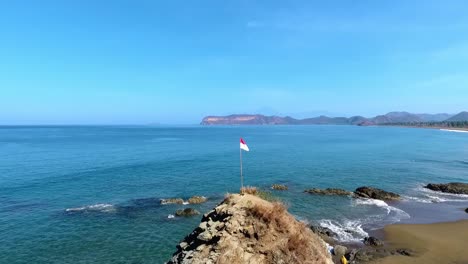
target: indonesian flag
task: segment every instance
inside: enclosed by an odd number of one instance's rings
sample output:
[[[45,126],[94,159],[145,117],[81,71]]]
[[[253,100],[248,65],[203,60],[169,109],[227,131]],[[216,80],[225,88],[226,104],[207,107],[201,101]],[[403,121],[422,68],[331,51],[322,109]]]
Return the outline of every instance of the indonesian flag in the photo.
[[[247,151],[249,151],[249,149],[247,145],[243,139],[241,137],[240,139],[240,149]]]

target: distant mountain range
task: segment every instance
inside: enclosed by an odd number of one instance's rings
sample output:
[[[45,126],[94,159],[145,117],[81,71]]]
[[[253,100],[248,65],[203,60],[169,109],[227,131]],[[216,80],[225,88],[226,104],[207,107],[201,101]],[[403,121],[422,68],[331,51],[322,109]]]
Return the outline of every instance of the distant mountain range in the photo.
[[[397,123],[414,123],[431,122],[454,121],[468,121],[468,112],[462,112],[456,115],[443,113],[437,114],[414,114],[406,112],[389,112],[389,113],[370,118],[362,117],[364,116],[340,117],[333,117],[321,116],[310,118],[300,119],[296,119],[288,116],[284,117],[276,116],[268,116],[257,114],[238,114],[226,116],[208,116],[204,118],[201,123],[203,125],[304,125],[325,124],[348,125],[373,125]]]
[[[447,119],[446,121],[468,121],[468,112],[464,111]]]

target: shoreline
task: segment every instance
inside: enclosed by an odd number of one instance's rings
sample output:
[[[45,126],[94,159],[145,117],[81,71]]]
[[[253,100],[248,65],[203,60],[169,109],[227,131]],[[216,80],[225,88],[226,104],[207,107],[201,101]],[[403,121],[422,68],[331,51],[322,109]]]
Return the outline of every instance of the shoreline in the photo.
[[[380,264],[403,263],[401,264],[412,263],[468,263],[468,254],[465,254],[466,246],[466,239],[468,236],[468,219],[449,222],[445,222],[426,224],[393,224],[385,226],[382,231],[387,247],[391,249],[403,248],[408,249],[412,252],[411,256],[394,255],[378,259],[370,263]]]
[[[395,263],[408,264],[413,263],[417,264],[438,263],[450,263],[457,264],[468,263],[468,255],[463,251],[467,242],[468,232],[468,213],[466,213],[466,203],[453,202],[433,203],[419,203],[411,202],[409,203],[400,203],[398,208],[402,208],[412,217],[401,221],[386,225],[382,228],[374,230],[366,230],[370,237],[374,237],[385,243],[380,247],[375,247],[363,245],[355,245],[355,248],[363,248],[371,251],[376,250],[391,252],[402,250],[409,253],[408,255],[396,254],[392,254],[375,258],[364,263],[383,264],[391,264]]]
[[[399,125],[389,125],[384,124],[380,125],[376,125],[376,126],[385,127],[398,127],[407,128],[426,129],[431,129],[444,131],[451,132],[468,132],[468,128],[460,128],[444,127],[436,126],[432,127],[428,126],[417,126]]]

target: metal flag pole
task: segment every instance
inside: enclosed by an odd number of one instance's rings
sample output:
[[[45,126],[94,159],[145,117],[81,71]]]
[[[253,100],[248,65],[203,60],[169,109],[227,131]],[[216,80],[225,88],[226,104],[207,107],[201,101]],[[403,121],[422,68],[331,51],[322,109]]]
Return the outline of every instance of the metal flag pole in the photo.
[[[239,148],[240,152],[240,171],[241,187],[241,193],[242,195],[243,185],[243,174],[242,169],[243,171],[242,164],[242,150],[243,149]]]

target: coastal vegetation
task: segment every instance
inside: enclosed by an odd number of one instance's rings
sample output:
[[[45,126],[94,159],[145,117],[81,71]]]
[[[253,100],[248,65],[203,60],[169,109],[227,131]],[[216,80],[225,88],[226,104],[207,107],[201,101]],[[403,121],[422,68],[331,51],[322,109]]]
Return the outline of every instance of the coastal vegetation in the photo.
[[[468,129],[468,121],[443,121],[441,122],[406,122],[384,123],[380,125],[387,126],[398,126],[408,127],[429,128],[436,128],[457,129]]]

